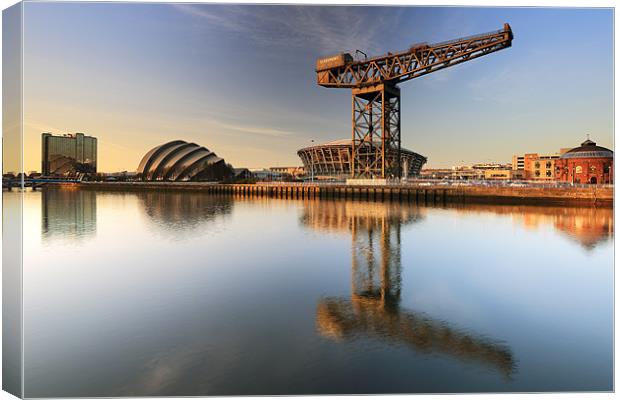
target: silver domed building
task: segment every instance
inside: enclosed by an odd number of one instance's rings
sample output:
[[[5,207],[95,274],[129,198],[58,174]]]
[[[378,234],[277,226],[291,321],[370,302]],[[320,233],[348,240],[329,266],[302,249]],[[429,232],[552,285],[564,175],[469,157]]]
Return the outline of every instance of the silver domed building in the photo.
[[[221,158],[206,148],[193,143],[188,143],[181,140],[175,140],[156,147],[147,152],[138,166],[137,173],[141,180],[146,181],[209,181],[225,179],[231,175],[232,168]]]

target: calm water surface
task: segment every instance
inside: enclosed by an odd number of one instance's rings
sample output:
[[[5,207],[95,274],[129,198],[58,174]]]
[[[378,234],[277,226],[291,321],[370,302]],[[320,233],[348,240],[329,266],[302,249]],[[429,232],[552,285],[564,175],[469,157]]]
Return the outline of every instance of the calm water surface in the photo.
[[[609,209],[508,206],[461,206],[433,207],[365,202],[246,199],[202,194],[150,192],[118,193],[58,189],[24,193],[24,259],[25,395],[30,397],[71,396],[446,392],[612,390],[613,254],[613,214]]]

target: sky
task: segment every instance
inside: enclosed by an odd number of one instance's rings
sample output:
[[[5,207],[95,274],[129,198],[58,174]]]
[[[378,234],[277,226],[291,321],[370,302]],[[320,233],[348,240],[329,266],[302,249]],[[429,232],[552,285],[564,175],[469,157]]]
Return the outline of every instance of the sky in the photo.
[[[178,139],[203,145],[236,167],[254,168],[301,165],[297,150],[311,144],[351,137],[351,90],[318,87],[313,65],[318,57],[358,49],[372,56],[402,50],[417,42],[437,42],[499,29],[508,21],[514,32],[513,47],[401,84],[402,146],[428,157],[427,167],[435,168],[480,162],[510,162],[513,154],[558,152],[560,148],[577,146],[588,135],[600,145],[613,149],[613,13],[612,9],[312,6],[110,3],[26,3],[24,7],[24,170],[40,170],[41,132],[64,133],[82,132],[98,138],[98,171],[135,171],[143,155],[154,146]]]

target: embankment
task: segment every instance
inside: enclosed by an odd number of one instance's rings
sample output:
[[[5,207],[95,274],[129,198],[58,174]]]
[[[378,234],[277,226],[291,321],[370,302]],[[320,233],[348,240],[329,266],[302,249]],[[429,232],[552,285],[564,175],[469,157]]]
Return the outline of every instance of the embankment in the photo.
[[[71,185],[84,189],[129,191],[136,190],[182,191],[187,190],[218,194],[227,194],[249,196],[264,196],[282,198],[320,199],[325,198],[359,199],[374,201],[404,201],[434,203],[454,202],[473,203],[521,204],[569,204],[580,205],[613,206],[613,187],[515,187],[493,186],[433,186],[407,185],[366,186],[307,184],[284,183],[280,184],[220,184],[193,182],[164,183],[160,182],[84,182]]]

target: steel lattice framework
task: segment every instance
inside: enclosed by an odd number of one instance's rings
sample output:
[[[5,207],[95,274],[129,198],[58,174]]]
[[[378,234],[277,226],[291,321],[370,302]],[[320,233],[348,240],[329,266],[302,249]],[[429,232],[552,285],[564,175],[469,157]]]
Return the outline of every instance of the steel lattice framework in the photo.
[[[430,45],[425,43],[414,45],[407,51],[376,57],[356,62],[350,54],[345,53],[317,60],[316,72],[318,85],[330,88],[352,88],[352,144],[351,171],[353,177],[380,177],[385,178],[401,176],[399,157],[401,144],[400,91],[397,84],[510,47],[514,38],[509,24],[505,24],[501,30]]]
[[[392,85],[381,84],[362,88],[353,89],[352,103],[353,121],[352,162],[355,169],[352,168],[353,174],[368,177],[375,175],[377,171],[381,171],[381,176],[385,176],[388,171],[401,177],[400,156],[401,147],[400,132],[400,89]],[[386,149],[393,149],[396,151],[390,151]]]

